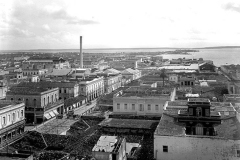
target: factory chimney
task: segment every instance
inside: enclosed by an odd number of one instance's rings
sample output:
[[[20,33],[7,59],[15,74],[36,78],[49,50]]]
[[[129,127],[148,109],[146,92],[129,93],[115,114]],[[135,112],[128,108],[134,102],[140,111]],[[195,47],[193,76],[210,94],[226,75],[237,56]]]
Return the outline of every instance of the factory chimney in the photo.
[[[82,46],[82,36],[80,36],[80,68],[83,68],[83,59]]]

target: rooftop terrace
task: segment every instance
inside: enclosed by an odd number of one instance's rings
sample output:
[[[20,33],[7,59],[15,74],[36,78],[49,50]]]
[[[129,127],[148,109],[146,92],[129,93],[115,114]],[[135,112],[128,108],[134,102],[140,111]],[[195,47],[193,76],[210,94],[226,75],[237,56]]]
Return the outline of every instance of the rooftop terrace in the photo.
[[[185,125],[186,124],[177,122],[174,116],[166,114],[162,114],[162,118],[161,118],[160,122],[155,131],[155,135],[164,136],[183,136],[183,137],[187,136],[191,137],[192,136],[197,138],[198,137],[204,138],[202,137],[211,138],[219,138],[235,140],[240,140],[240,123],[236,116],[232,116],[227,118],[223,118],[221,124],[216,124],[214,128],[216,129],[217,133],[217,135],[215,136],[211,136],[191,135],[186,135],[185,132]]]

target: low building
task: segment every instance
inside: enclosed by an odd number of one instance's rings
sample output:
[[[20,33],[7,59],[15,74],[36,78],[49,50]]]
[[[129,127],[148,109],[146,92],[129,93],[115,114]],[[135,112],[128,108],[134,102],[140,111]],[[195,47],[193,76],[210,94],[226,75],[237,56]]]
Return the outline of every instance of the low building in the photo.
[[[163,112],[163,108],[166,101],[172,101],[174,100],[176,90],[174,89],[168,89],[170,90],[162,89],[151,88],[141,87],[132,87],[128,89],[127,88],[124,92],[120,92],[113,97],[113,113],[116,114],[126,114],[147,115],[161,115]]]
[[[0,100],[0,145],[1,147],[5,146],[9,143],[11,142],[24,132],[25,122],[25,104],[21,102],[14,102],[7,100]]]
[[[23,76],[30,76],[34,75],[43,76],[47,74],[48,72],[48,70],[46,69],[24,69],[23,72]]]
[[[104,93],[104,82],[103,77],[95,76],[93,77],[89,77],[82,79],[79,83],[80,95],[86,96],[87,97],[87,101],[90,101],[97,98]]]
[[[72,76],[73,70],[71,69],[53,69],[51,73],[50,71],[47,76],[48,77],[52,78],[53,79],[59,79],[63,80],[67,79]]]
[[[63,114],[64,105],[64,101],[63,100],[59,100],[59,88],[47,88],[39,87],[39,85],[28,85],[26,82],[26,85],[21,85],[12,87],[7,93],[6,99],[9,100],[14,101],[25,102],[26,107],[25,109],[26,123],[41,123],[44,121],[54,117],[59,114]]]
[[[187,111],[180,110],[174,113],[164,113],[154,134],[154,157],[156,160],[175,159],[181,160],[204,159],[210,159],[214,160],[225,159],[226,157],[230,160],[236,160],[240,158],[240,121],[235,110],[232,115],[221,115],[220,111],[217,110],[211,111],[211,104],[208,99],[196,98],[192,98],[187,101]]]
[[[93,157],[97,159],[98,160],[127,160],[126,151],[126,139],[122,137],[112,136],[101,136],[98,141],[97,144],[93,147],[92,152]]]
[[[209,73],[214,72],[216,71],[216,66],[211,63],[205,62],[200,64],[199,65],[199,72],[211,72]]]

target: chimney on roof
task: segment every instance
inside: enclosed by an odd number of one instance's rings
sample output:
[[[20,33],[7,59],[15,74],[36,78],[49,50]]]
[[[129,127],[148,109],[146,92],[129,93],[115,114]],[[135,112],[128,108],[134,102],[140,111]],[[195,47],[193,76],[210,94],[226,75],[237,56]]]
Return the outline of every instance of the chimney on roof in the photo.
[[[83,59],[82,46],[82,36],[80,36],[80,68],[83,68]]]

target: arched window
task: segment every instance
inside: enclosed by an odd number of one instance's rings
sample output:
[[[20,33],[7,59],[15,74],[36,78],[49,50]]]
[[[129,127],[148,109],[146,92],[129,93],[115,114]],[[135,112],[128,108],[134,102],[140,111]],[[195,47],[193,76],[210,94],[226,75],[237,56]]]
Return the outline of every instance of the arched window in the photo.
[[[12,117],[13,123],[15,120],[15,112],[14,114],[13,112]]]
[[[202,108],[201,107],[197,107],[196,110],[196,115],[198,116],[202,116]]]
[[[13,98],[11,98],[11,101],[13,101]]]
[[[19,98],[18,101],[21,101],[21,98]]]
[[[34,99],[33,102],[34,108],[36,105],[36,99]]]

